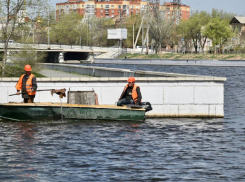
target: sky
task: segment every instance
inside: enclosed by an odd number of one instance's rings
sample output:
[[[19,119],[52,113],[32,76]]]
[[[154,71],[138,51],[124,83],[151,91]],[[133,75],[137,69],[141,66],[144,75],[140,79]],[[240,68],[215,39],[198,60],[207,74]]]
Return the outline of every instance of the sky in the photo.
[[[219,10],[223,10],[229,13],[233,13],[238,16],[244,16],[245,18],[245,0],[181,0],[181,3],[185,4],[191,7],[191,10],[197,10],[202,11],[202,10],[210,12],[214,8]],[[50,2],[55,8],[55,4],[58,3],[62,2],[66,2],[69,0],[50,0]],[[170,2],[173,0],[160,0],[164,2]]]
[[[245,0],[181,0],[182,3],[190,6],[191,8],[191,10],[202,10],[210,12],[214,8],[219,10],[223,10],[229,13],[233,13],[239,16],[244,16],[245,18]]]

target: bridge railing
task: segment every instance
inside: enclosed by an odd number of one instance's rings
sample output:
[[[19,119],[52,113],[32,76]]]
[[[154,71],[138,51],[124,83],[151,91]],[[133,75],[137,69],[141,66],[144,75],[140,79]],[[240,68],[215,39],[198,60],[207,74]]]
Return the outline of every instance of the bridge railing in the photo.
[[[68,49],[85,50],[94,50],[94,51],[98,50],[109,51],[117,48],[104,47],[88,46],[71,45],[55,44],[49,44],[51,45],[45,44],[31,44],[15,43],[9,43],[8,46],[8,48],[22,48],[28,46],[29,46],[35,49]],[[4,47],[4,43],[0,43],[0,48],[3,49]]]

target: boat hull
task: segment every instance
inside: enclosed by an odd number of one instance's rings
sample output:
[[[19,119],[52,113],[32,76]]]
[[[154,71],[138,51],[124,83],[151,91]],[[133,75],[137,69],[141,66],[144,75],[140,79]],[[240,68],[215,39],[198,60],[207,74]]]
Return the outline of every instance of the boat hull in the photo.
[[[62,106],[59,104],[54,104],[50,103],[48,104],[36,103],[28,104],[18,103],[20,104],[14,103],[7,104],[0,104],[0,118],[16,121],[32,121],[36,122],[41,121],[52,121],[64,119],[65,120],[97,120],[134,121],[144,121],[145,115],[145,110],[143,109],[122,107],[112,106],[104,106],[88,105],[66,104],[62,104]]]

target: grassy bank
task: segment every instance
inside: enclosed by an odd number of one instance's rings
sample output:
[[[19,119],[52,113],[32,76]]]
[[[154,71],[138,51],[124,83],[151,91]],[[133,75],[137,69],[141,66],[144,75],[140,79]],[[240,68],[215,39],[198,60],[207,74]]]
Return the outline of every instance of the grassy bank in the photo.
[[[127,58],[128,59],[185,59],[204,60],[245,60],[245,54],[189,54],[171,53],[162,53],[160,54],[147,54],[149,55],[143,54],[124,54],[119,57],[119,58],[124,59],[126,56]]]
[[[23,68],[22,67],[14,66],[6,65],[5,70],[5,76],[3,77],[19,77],[23,74],[25,74],[25,72]],[[33,74],[37,77],[45,77],[44,75],[37,73],[39,72],[32,71]],[[2,74],[2,65],[0,62],[0,78]]]

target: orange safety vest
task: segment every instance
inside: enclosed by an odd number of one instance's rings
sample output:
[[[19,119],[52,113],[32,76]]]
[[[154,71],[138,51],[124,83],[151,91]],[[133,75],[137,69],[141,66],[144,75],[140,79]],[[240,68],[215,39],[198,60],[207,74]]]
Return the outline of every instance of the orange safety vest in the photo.
[[[138,85],[134,84],[134,86],[132,90],[132,97],[135,103],[136,103],[138,96],[136,89],[138,87],[140,87]],[[124,89],[119,100],[120,100],[122,96],[123,96],[129,85],[127,84]]]
[[[26,90],[28,95],[35,95],[36,93],[37,92],[32,92],[32,78],[36,75],[32,74],[31,74],[27,80],[26,85]],[[22,82],[23,78],[25,75],[24,73],[19,79],[19,80],[16,85],[16,89],[18,90],[22,90]]]

